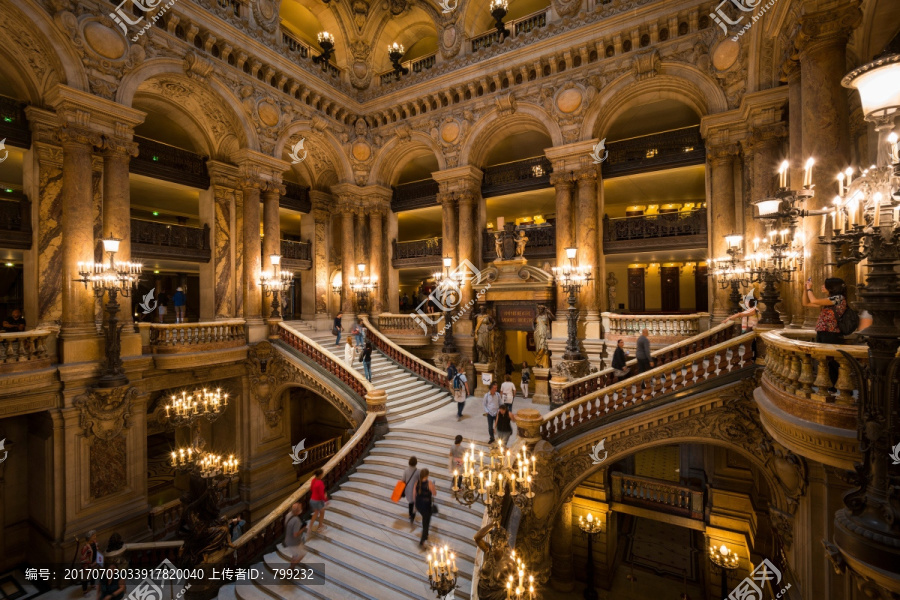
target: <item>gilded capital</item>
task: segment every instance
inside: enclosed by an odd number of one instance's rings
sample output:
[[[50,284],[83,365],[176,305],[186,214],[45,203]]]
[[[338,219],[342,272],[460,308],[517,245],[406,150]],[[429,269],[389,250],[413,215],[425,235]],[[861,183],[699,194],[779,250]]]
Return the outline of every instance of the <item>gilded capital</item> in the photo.
[[[718,145],[706,147],[707,160],[713,165],[722,165],[732,161],[739,153],[739,146],[735,143],[726,143]]]
[[[436,199],[438,204],[451,208],[456,204],[457,198],[456,194],[452,192],[438,192]]]
[[[104,156],[117,157],[126,157],[133,158],[138,156],[138,144],[125,138],[121,138],[107,135],[103,135],[102,140],[101,149]]]
[[[751,130],[751,134],[748,140],[748,147],[753,150],[780,143],[788,134],[787,124],[783,121],[754,127]]]
[[[799,21],[800,29],[794,46],[802,53],[807,53],[814,50],[818,47],[836,44],[846,45],[849,37],[862,21],[861,0],[849,0],[840,6],[832,9],[801,14]],[[838,65],[839,69],[844,69],[845,65]]]
[[[98,147],[102,145],[102,140],[99,134],[88,128],[66,124],[58,129],[56,135],[57,139],[64,148],[71,148],[81,146],[89,146],[88,150],[92,151],[93,147]]]
[[[575,181],[572,172],[555,172],[550,175],[550,184],[558,190],[563,189],[567,189],[571,190],[574,186]]]

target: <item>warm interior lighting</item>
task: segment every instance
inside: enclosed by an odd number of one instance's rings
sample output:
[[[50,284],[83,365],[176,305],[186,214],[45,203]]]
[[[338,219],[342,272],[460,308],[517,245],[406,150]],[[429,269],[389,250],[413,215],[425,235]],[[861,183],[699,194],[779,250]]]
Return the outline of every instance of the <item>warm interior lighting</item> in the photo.
[[[739,234],[731,234],[724,237],[728,248],[740,248],[743,238],[743,236]]]
[[[280,265],[281,260],[281,256],[277,254],[274,254],[270,256],[270,261],[273,266],[277,266]]]
[[[758,213],[760,217],[771,215],[777,213],[780,205],[781,201],[777,199],[770,200],[759,201],[755,203],[758,209]]]
[[[114,238],[102,239],[105,252],[109,252],[116,253],[119,251],[120,240]]]
[[[896,54],[881,58],[862,66],[844,77],[842,84],[846,87],[858,90],[860,96],[863,112],[866,118],[875,113],[883,111],[885,116],[895,113],[900,107],[900,54]]]
[[[389,54],[399,53],[401,55],[405,53],[405,49],[403,45],[402,45],[395,42],[388,46],[388,50]]]
[[[443,257],[443,266],[448,269],[451,267],[452,260],[451,257],[447,256],[448,257]]]
[[[566,256],[569,260],[573,260],[576,258],[577,252],[577,248],[565,248]]]
[[[365,263],[358,263],[357,266],[357,268],[360,273],[364,273],[366,267]]]
[[[328,31],[324,31],[318,34],[317,38],[320,44],[325,43],[334,44],[334,37]]]

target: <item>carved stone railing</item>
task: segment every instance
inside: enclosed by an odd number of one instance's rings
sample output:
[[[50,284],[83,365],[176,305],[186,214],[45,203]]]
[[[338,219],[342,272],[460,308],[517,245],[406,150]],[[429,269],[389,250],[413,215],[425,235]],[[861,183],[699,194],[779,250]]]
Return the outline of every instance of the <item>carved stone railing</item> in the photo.
[[[505,22],[506,29],[510,32],[511,37],[516,37],[522,34],[528,33],[537,28],[546,26],[548,9],[542,9],[542,10],[520,18],[510,20]],[[486,48],[500,41],[500,37],[495,28],[490,31],[482,34],[471,39],[471,45],[473,53],[483,48]]]
[[[131,219],[131,231],[132,255],[137,258],[183,260],[193,262],[207,262],[211,259],[210,236],[210,228],[205,223],[202,228],[168,224],[159,222],[136,219]]]
[[[643,329],[647,329],[651,339],[657,340],[661,338],[686,338],[695,336],[708,329],[710,313],[699,313],[684,315],[626,315],[607,312],[601,313],[604,336],[611,342],[615,342],[617,338],[640,336]]]
[[[30,148],[31,144],[31,132],[24,109],[27,103],[16,99],[4,96],[0,96],[0,139],[5,139],[7,145],[23,148]]]
[[[398,314],[382,313],[373,317],[373,319],[379,332],[390,338],[393,342],[402,347],[419,347],[429,345],[431,336],[438,330],[440,323],[435,324],[428,324],[409,314]],[[438,320],[442,318],[440,314],[434,314],[433,317]],[[424,324],[425,328],[420,323]]]
[[[375,389],[360,373],[349,367],[341,360],[336,358],[327,350],[306,335],[282,322],[279,322],[277,332],[279,337],[284,343],[293,348],[344,383],[359,397],[359,401],[364,405],[367,393]]]
[[[849,359],[840,352],[845,352],[864,366],[868,363],[868,348],[864,345],[838,345],[814,343],[815,332],[802,330],[776,330],[762,333],[761,337],[765,345],[765,366],[761,384],[770,400],[782,410],[800,419],[830,426],[855,430],[860,384],[851,366]],[[837,369],[838,376],[836,382],[831,381],[829,365]]]
[[[284,29],[282,29],[282,44],[290,53],[295,54],[301,58],[305,59],[309,58],[312,50],[309,45]]]
[[[516,231],[523,230],[528,238],[524,252],[525,257],[531,259],[539,259],[556,257],[556,238],[555,223],[548,223],[536,226],[517,226]],[[482,257],[485,262],[490,262],[497,258],[494,234],[491,230],[486,230],[482,233],[483,237],[482,250]]]
[[[180,499],[176,499],[162,505],[151,507],[149,515],[149,522],[152,538],[156,540],[164,539],[175,532],[178,528],[183,510],[183,504]]]
[[[175,324],[150,324],[150,349],[153,354],[168,354],[201,352],[211,350],[218,350],[243,346],[247,344],[244,320],[240,319],[218,321]]]
[[[322,464],[326,462],[340,450],[341,446],[341,436],[336,437],[311,446],[305,449],[306,454],[306,458],[302,463],[293,466],[299,477],[302,473],[308,473]]]
[[[751,343],[756,337],[756,331],[745,334],[704,349],[692,349],[686,357],[669,360],[645,372],[604,387],[564,405],[545,415],[540,429],[542,437],[555,445],[607,416],[612,416],[631,407],[656,399],[664,395],[694,387],[753,365]]]
[[[735,324],[722,324],[688,339],[650,353],[658,366],[663,365],[691,354],[711,347],[731,339],[735,332]],[[615,383],[616,377],[612,368],[607,368],[578,379],[573,380],[553,388],[551,401],[552,405],[561,406],[566,405],[595,391]],[[637,360],[633,359],[625,363],[630,366],[633,373],[636,368]]]
[[[550,187],[550,175],[552,171],[552,164],[546,157],[541,156],[483,168],[484,174],[481,189],[484,198],[501,195]]]
[[[294,241],[282,239],[280,242],[280,248],[282,259],[302,261],[311,261],[311,256],[310,243],[302,241]]]
[[[294,502],[300,501],[307,505],[309,500],[311,480],[308,480],[289,496],[276,508],[247,531],[234,542],[234,548],[222,550],[207,561],[205,565],[238,566],[247,566],[269,549],[284,538],[284,516]],[[322,478],[327,489],[332,489],[349,473],[367,452],[374,435],[374,425],[378,413],[370,412],[347,444],[322,467],[324,473]]]
[[[404,61],[400,63],[402,67],[409,69],[413,73],[418,73],[424,70],[432,68],[436,63],[436,52],[413,60]],[[380,82],[383,84],[389,84],[395,76],[394,70],[392,69],[380,74]]]
[[[644,506],[660,511],[684,516],[694,519],[704,519],[703,491],[653,478],[624,474],[620,472],[612,472],[610,476],[613,501],[631,505]]]
[[[362,316],[362,324],[368,329],[367,340],[372,342],[374,346],[386,356],[404,368],[421,378],[435,385],[449,390],[451,385],[444,371],[411,354],[393,342],[371,324],[367,317]]]
[[[397,185],[392,187],[393,192],[392,195],[391,208],[393,212],[397,212],[430,206],[435,204],[439,187],[438,183],[432,178]]]
[[[602,177],[607,178],[622,175],[704,163],[705,159],[705,147],[698,125],[656,134],[643,136],[607,144],[608,156],[602,165]]]
[[[668,213],[655,215],[615,218],[603,217],[604,252],[608,254],[614,253],[633,252],[636,240],[640,240],[642,249],[664,248],[668,249],[707,246],[707,216],[706,209],[696,209],[689,212]]]
[[[137,174],[182,184],[202,189],[208,189],[210,181],[206,165],[207,157],[196,154],[190,151],[138,136],[134,136],[134,141],[138,143],[138,156],[130,161],[130,171]]]
[[[48,339],[52,334],[50,330],[37,329],[18,332],[0,333],[0,374],[4,373],[38,369],[50,366],[51,362],[51,357],[47,347]]]
[[[399,242],[392,239],[392,265],[396,268],[408,266],[440,266],[442,255],[442,238],[437,237]]]
[[[280,206],[303,213],[307,213],[311,212],[311,201],[309,195],[309,188],[300,184],[288,181],[284,181],[285,192],[280,199]]]
[[[129,568],[157,568],[164,560],[168,560],[174,564],[178,564],[178,553],[184,543],[181,539],[171,541],[162,541],[139,543],[128,543],[118,550],[104,553],[105,565],[114,564],[113,559],[124,559]]]
[[[2,236],[2,244],[3,248],[22,249],[30,249],[32,244],[31,202],[23,194],[4,194],[4,196],[0,201],[0,236]]]

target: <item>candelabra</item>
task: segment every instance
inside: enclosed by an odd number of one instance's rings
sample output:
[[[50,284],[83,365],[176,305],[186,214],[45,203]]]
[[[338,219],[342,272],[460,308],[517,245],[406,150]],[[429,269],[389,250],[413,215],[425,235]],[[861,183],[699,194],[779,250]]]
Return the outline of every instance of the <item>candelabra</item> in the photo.
[[[736,569],[739,565],[739,558],[735,552],[729,549],[726,545],[722,544],[719,548],[710,545],[708,557],[716,569],[720,571],[721,575],[721,598],[727,598],[729,593],[728,588],[728,574]]]
[[[444,339],[442,353],[449,354],[457,352],[454,341],[452,313],[451,307],[459,304],[461,296],[461,290],[462,274],[451,272],[452,259],[448,257],[443,257],[443,271],[433,273],[436,282],[444,319]]]
[[[506,584],[507,600],[535,600],[536,594],[534,584],[534,576],[527,573],[525,565],[521,558],[517,557],[515,551],[511,551],[511,558],[515,563],[515,575],[511,574],[508,579]],[[528,588],[525,587],[527,581]]]
[[[334,39],[333,35],[326,31],[322,31],[317,36],[318,43],[322,49],[322,53],[317,57],[313,57],[313,62],[317,64],[321,64],[323,70],[327,68],[328,63],[334,51]]]
[[[568,308],[567,317],[568,333],[565,353],[563,359],[569,361],[581,361],[586,359],[578,347],[577,334],[577,312],[576,308],[577,296],[583,286],[592,280],[592,266],[588,265],[581,266],[576,263],[577,248],[565,248],[568,263],[560,267],[553,267],[553,271],[558,282],[567,295]]]
[[[359,276],[351,278],[350,283],[350,290],[355,293],[357,298],[358,312],[363,313],[367,311],[370,295],[378,288],[377,277],[365,275],[366,266],[364,262],[357,265]]]
[[[108,300],[105,308],[108,314],[108,319],[105,328],[106,343],[104,364],[98,384],[99,388],[111,388],[127,384],[128,380],[122,368],[121,351],[121,328],[117,315],[120,309],[117,299],[118,294],[128,297],[140,278],[142,267],[141,263],[123,262],[116,263],[115,256],[119,249],[120,239],[111,237],[102,240],[104,250],[109,256],[107,264],[94,262],[78,262],[78,271],[80,278],[75,280],[84,284],[86,288],[91,285],[96,296],[101,299],[104,293],[108,293]]]
[[[874,594],[887,597],[900,593],[900,492],[898,469],[889,462],[892,448],[900,444],[900,395],[897,391],[900,303],[900,157],[897,134],[891,130],[900,108],[900,54],[888,54],[856,69],[843,79],[844,86],[858,90],[865,119],[873,123],[878,134],[876,164],[853,179],[851,170],[838,177],[839,195],[835,200],[834,214],[825,217],[820,241],[831,249],[831,257],[836,264],[857,263],[865,259],[868,272],[865,283],[859,286],[859,306],[872,315],[873,323],[859,333],[868,346],[868,364],[863,366],[848,354],[841,352],[853,368],[860,388],[857,419],[862,461],[849,476],[854,488],[843,496],[845,507],[835,514],[833,544],[829,544],[837,569],[850,571],[861,588],[879,587],[888,591]]]
[[[205,388],[201,390],[196,390],[192,394],[182,391],[180,397],[176,395],[171,395],[171,403],[165,406],[165,415],[168,423],[175,427],[181,427],[190,425],[199,419],[204,418],[210,422],[214,422],[227,407],[228,399],[228,393],[223,393],[218,388],[214,391]]]
[[[728,256],[710,260],[710,270],[709,275],[723,290],[731,288],[729,299],[732,303],[731,314],[740,312],[741,295],[739,289],[750,284],[750,276],[744,264],[743,253],[743,236],[735,233],[725,236]]]
[[[401,75],[407,75],[409,72],[409,68],[403,67],[400,61],[405,52],[404,46],[395,42],[388,46],[388,55],[392,65],[395,77],[399,80]]]
[[[589,512],[586,519],[579,515],[578,525],[579,529],[587,536],[588,548],[588,557],[586,567],[586,586],[583,596],[586,600],[597,600],[598,596],[594,586],[593,535],[604,532],[603,523],[599,520],[594,520],[593,515]]]
[[[194,447],[178,448],[171,453],[171,465],[176,471],[197,475],[203,479],[232,478],[238,476],[239,461],[231,454],[227,458],[210,452],[205,452]]]
[[[272,271],[267,271],[260,273],[259,285],[263,288],[265,294],[273,297],[271,305],[272,311],[270,317],[273,319],[281,318],[280,307],[279,294],[289,289],[293,278],[293,273],[289,271],[282,271],[280,266],[281,262],[281,256],[276,254],[270,255],[270,260],[272,267]]]
[[[507,15],[508,4],[507,0],[492,0],[490,6],[490,13],[495,20],[495,26],[501,42],[510,35],[510,33],[503,22],[503,18]]]
[[[438,598],[444,598],[451,594],[457,587],[458,575],[458,571],[455,554],[449,551],[449,547],[446,545],[440,548],[435,548],[427,555],[427,574],[431,590],[435,592]]]
[[[526,448],[517,454],[514,461],[510,449],[504,452],[502,440],[489,449],[486,465],[484,452],[480,451],[476,460],[475,447],[474,442],[464,455],[463,472],[454,471],[452,490],[454,496],[461,505],[469,506],[482,499],[493,521],[499,521],[503,500],[508,495],[522,511],[530,510],[535,493],[531,490],[533,477],[537,476],[535,456],[528,457]]]

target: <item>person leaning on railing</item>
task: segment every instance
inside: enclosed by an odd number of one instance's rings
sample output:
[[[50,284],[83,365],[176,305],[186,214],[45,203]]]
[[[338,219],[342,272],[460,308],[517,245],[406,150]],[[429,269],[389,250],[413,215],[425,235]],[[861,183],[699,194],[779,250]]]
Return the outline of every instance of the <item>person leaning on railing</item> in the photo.
[[[806,287],[802,301],[803,307],[820,307],[820,313],[815,327],[817,343],[832,344],[845,344],[845,338],[839,326],[839,321],[848,308],[846,297],[846,285],[842,278],[827,278],[822,288],[829,296],[825,298],[818,298],[812,290],[812,282],[810,277],[806,282]],[[839,366],[835,360],[828,358],[828,368],[833,390],[839,374]]]

